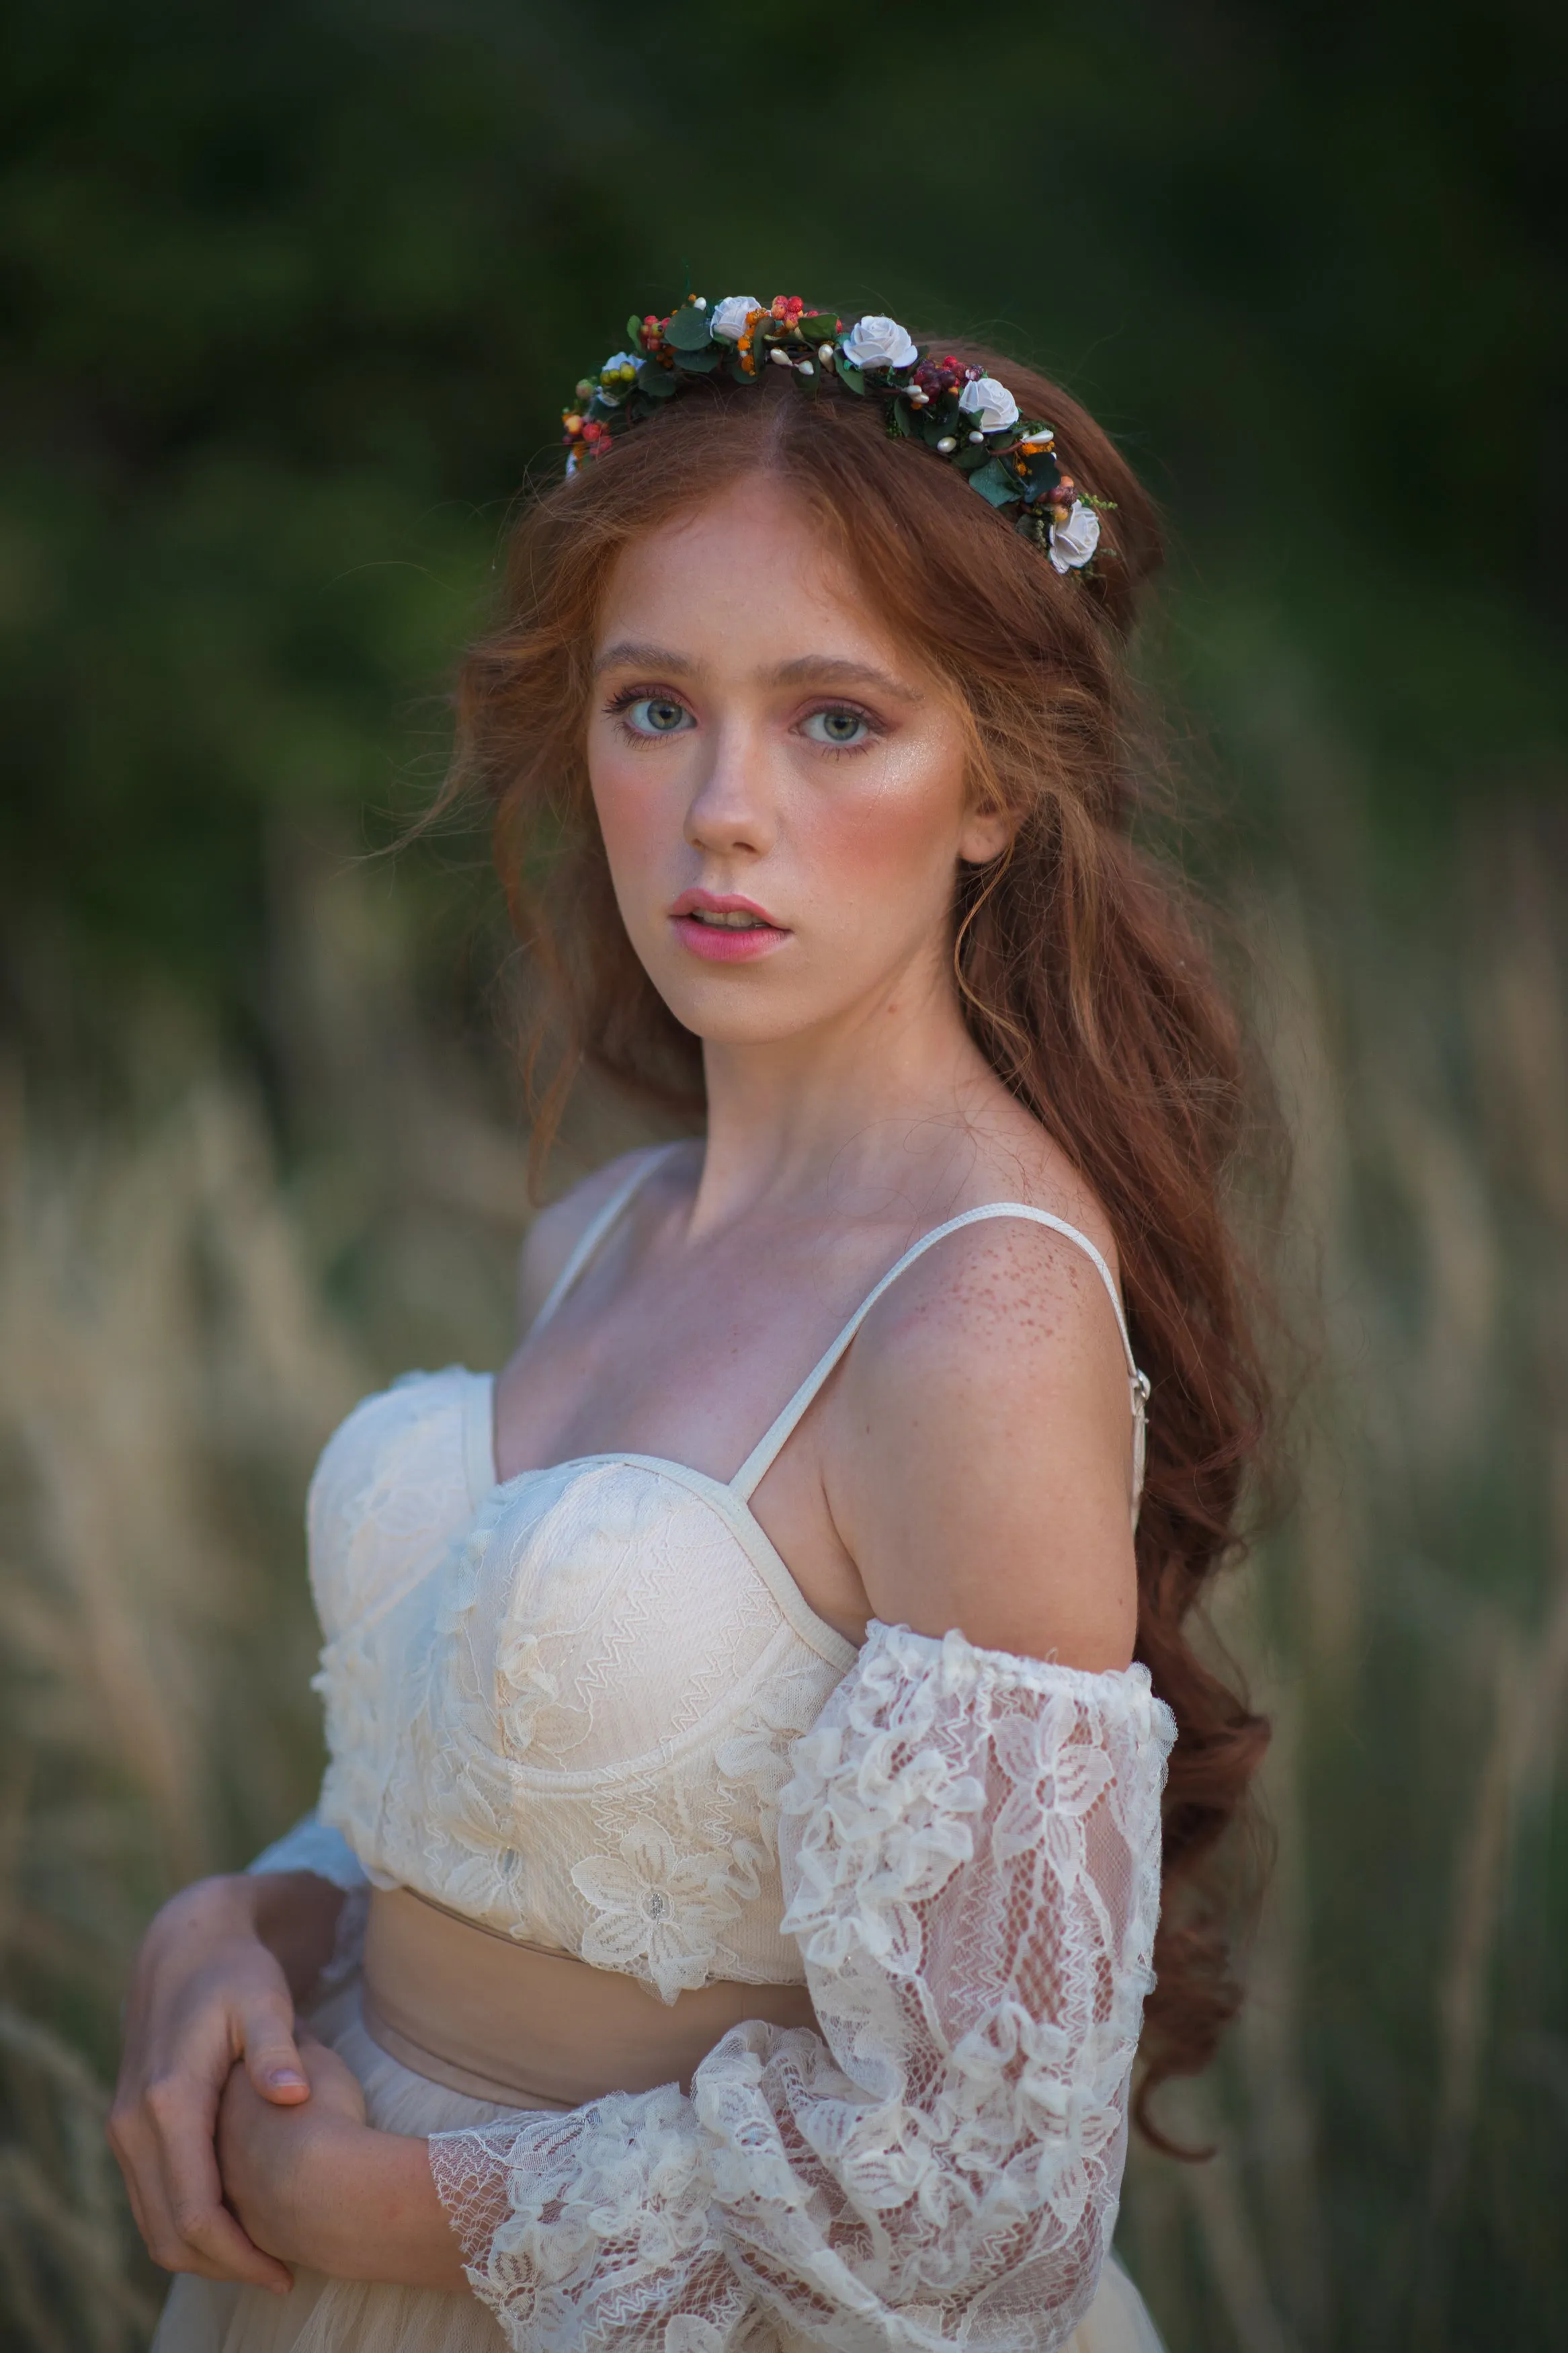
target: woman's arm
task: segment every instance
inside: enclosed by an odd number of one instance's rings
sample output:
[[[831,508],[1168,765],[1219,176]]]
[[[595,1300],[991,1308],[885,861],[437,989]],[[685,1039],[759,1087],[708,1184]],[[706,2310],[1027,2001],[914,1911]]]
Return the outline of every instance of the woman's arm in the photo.
[[[462,2255],[431,2176],[426,2140],[382,2132],[367,2126],[363,2092],[352,2071],[335,2054],[307,2033],[299,2042],[311,2094],[306,2109],[282,2109],[259,2096],[244,2068],[235,2067],[222,2098],[216,2139],[225,2192],[252,2242],[283,2263],[301,2263],[331,2276],[461,2291],[465,2284]]]
[[[520,2353],[719,2353],[747,2339],[761,2307],[785,2335],[838,2353],[913,2353],[965,2339],[1049,2351],[1066,2344],[1092,2301],[1115,2217],[1125,2147],[1126,2103],[1158,1915],[1161,1788],[1173,1727],[1142,1669],[1092,1674],[878,1625],[814,1731],[797,1744],[780,1847],[790,1927],[799,1938],[822,2034],[752,2024],[732,2030],[700,2064],[689,2099],[674,2086],[430,2140],[430,2162],[476,2288]]]
[[[288,2108],[310,2099],[310,2085],[294,2035],[294,2010],[334,1957],[345,1889],[322,1874],[331,1860],[312,1855],[314,1867],[210,1878],[181,1892],[156,1915],[139,1950],[126,2008],[122,2062],[109,2127],[110,2142],[124,2173],[137,2224],[154,2259],[167,2269],[286,2289],[288,2273],[251,2242],[224,2204],[214,2141],[219,2098],[231,2070],[240,2063],[260,2099]]]
[[[1098,1671],[1125,1666],[1132,1657],[1138,1610],[1131,1509],[1133,1426],[1128,1367],[1110,1303],[1091,1263],[1071,1242],[1027,1222],[995,1219],[954,1235],[912,1267],[877,1306],[843,1366],[841,1392],[823,1424],[824,1482],[834,1522],[855,1561],[873,1616],[940,1636],[955,1628],[978,1645]]]
[[[260,1856],[250,1875],[211,1880],[181,1893],[155,1917],[140,1949],[127,2006],[122,2062],[110,2127],[110,2140],[125,2175],[137,2222],[153,2257],[169,2269],[287,2288],[288,2274],[226,2208],[215,2144],[220,2097],[237,2063],[241,2063],[259,2111],[296,2123],[298,2153],[306,2153],[313,2094],[294,2035],[295,2005],[345,1953],[356,1924],[363,1874],[342,1839],[311,1819]],[[524,1250],[519,1288],[526,1329],[592,1215],[626,1173],[619,1164],[598,1173],[535,1220]],[[415,2151],[425,2190],[430,2194],[422,2143],[402,2142],[395,2158]],[[298,2235],[273,2215],[277,2243]],[[395,2153],[381,2148],[368,2162],[384,2164]],[[237,2150],[246,2136],[229,2132]]]

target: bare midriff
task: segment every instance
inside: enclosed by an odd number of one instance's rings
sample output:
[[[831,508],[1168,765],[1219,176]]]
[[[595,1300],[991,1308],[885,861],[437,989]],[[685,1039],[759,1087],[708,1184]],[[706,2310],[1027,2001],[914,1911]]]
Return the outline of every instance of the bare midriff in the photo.
[[[406,1889],[373,1890],[364,1953],[363,2021],[372,2040],[413,2071],[473,2097],[521,2107],[574,2108],[615,2091],[643,2092],[674,2081],[686,2089],[699,2063],[731,2027],[752,2019],[781,2027],[815,2027],[816,2020],[805,1986],[719,1981],[680,1994],[668,2005],[631,1977],[593,1967],[573,1956],[514,1940]]]

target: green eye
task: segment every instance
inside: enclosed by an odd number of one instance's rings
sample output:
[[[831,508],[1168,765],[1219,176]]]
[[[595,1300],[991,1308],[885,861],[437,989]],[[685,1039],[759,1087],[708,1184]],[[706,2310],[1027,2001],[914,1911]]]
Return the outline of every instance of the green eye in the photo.
[[[626,716],[636,731],[649,735],[668,735],[682,731],[691,717],[681,703],[664,698],[640,698],[628,706]]]
[[[862,713],[849,709],[828,709],[813,713],[805,723],[805,732],[816,741],[837,748],[851,747],[858,744],[869,730]]]

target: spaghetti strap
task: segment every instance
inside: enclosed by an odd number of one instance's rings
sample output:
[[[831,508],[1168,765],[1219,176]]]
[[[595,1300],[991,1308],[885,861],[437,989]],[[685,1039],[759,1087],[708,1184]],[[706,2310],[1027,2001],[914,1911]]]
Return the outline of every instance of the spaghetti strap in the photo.
[[[530,1338],[548,1323],[645,1181],[679,1147],[673,1143],[643,1158],[609,1197],[582,1232],[529,1330]]]
[[[1127,1364],[1134,1429],[1133,1514],[1135,1523],[1143,1476],[1147,1403],[1151,1384],[1136,1364],[1118,1286],[1106,1260],[1091,1240],[1079,1229],[1052,1214],[1019,1203],[1001,1202],[984,1205],[950,1219],[921,1237],[879,1280],[795,1393],[729,1484],[740,1501],[748,1501],[882,1295],[924,1251],[954,1231],[981,1221],[1002,1217],[1016,1218],[1044,1226],[1073,1243],[1088,1257],[1102,1281],[1113,1310]]]

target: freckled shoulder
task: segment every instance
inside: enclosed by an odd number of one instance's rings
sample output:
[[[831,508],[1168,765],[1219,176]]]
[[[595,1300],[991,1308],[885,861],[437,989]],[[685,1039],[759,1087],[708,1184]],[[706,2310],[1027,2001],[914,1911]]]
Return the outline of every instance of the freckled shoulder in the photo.
[[[944,1390],[971,1383],[1030,1390],[1104,1374],[1120,1402],[1126,1387],[1123,1352],[1113,1310],[1101,1278],[1087,1254],[1068,1238],[1030,1221],[997,1217],[963,1229],[932,1247],[892,1285],[868,1317],[849,1360],[865,1381],[939,1381]],[[1084,1228],[1112,1268],[1117,1267],[1110,1237]]]
[[[847,1362],[842,1388],[824,1434],[829,1502],[876,1612],[938,1633],[958,1624],[973,1641],[1095,1668],[1127,1663],[1136,1613],[1130,1512],[1132,1428],[1125,1360],[1110,1300],[1091,1261],[1067,1238],[1024,1220],[996,1219],[963,1229],[931,1248],[877,1304]]]

